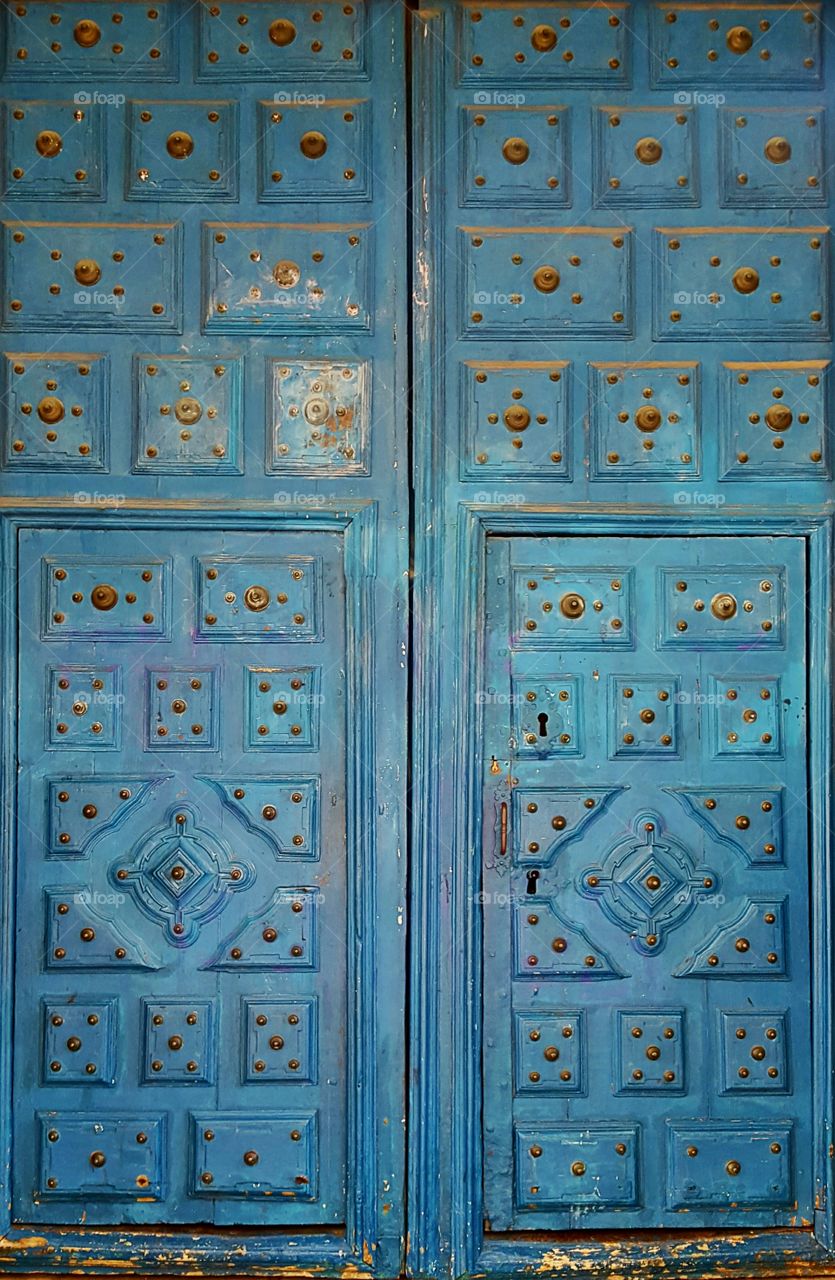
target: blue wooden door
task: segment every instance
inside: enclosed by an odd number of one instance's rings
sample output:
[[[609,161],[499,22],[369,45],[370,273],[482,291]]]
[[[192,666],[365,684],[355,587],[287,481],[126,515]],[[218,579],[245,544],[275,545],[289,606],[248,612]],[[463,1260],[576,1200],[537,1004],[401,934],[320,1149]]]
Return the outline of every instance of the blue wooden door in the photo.
[[[415,919],[423,944],[415,959],[413,1029],[422,1049],[412,1111],[423,1130],[410,1152],[416,1197],[410,1259],[464,1276],[634,1275],[655,1266],[673,1276],[825,1265],[832,1240],[830,693],[831,562],[831,179],[828,143],[833,47],[829,4],[636,0],[445,0],[415,17],[416,343],[417,530],[433,530],[432,544],[416,540],[416,775],[422,804],[414,829]]]
[[[2,1270],[142,1269],[252,1272],[279,1269],[398,1274],[403,1242],[405,641],[406,627],[405,209],[391,194],[403,189],[403,14],[358,1],[26,2],[4,6],[2,452],[7,583],[5,939],[3,1168],[9,1172]]]

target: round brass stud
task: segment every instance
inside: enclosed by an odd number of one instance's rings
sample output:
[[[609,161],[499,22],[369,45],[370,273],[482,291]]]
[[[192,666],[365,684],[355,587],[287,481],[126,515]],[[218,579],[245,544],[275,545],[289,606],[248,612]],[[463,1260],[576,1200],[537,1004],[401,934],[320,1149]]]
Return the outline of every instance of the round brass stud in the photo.
[[[89,1162],[95,1168],[99,1168],[104,1166],[106,1162],[106,1157],[103,1152],[95,1151],[90,1155]]]
[[[101,267],[93,260],[87,260],[83,259],[76,262],[74,270],[75,279],[80,284],[87,286],[92,286],[98,283],[101,278]]]
[[[554,293],[559,286],[560,280],[559,272],[553,266],[547,265],[543,265],[536,270],[533,276],[533,282],[538,291],[545,293]]]
[[[296,38],[296,29],[293,23],[286,19],[276,19],[269,27],[269,38],[272,43],[279,47],[285,47],[291,44]]]
[[[185,425],[192,425],[199,421],[202,415],[202,407],[199,401],[192,397],[184,397],[177,401],[174,407],[175,415],[179,422]]]
[[[572,619],[577,619],[581,617],[585,611],[585,602],[582,596],[575,593],[568,593],[561,598],[560,603],[560,611],[566,617]]]
[[[524,139],[517,137],[510,137],[504,143],[502,149],[502,154],[507,162],[515,165],[519,165],[525,162],[529,158],[530,150],[528,143]]]
[[[790,409],[784,404],[774,404],[765,412],[765,422],[769,429],[775,432],[781,432],[789,429],[793,420],[793,415]]]
[[[733,618],[737,611],[737,601],[733,595],[726,593],[719,593],[712,598],[711,603],[711,611],[715,617],[721,620],[727,620]]]
[[[662,414],[654,405],[644,405],[639,409],[635,415],[635,425],[640,431],[647,432],[653,432],[659,428],[662,422]]]
[[[73,38],[80,47],[85,48],[90,48],[95,46],[101,39],[101,31],[97,23],[90,19],[83,19],[76,23],[73,32]]]
[[[775,164],[781,164],[787,162],[791,157],[792,153],[792,149],[788,139],[782,136],[773,136],[767,140],[764,149],[764,153],[767,159]]]
[[[253,585],[246,589],[243,597],[245,606],[250,610],[256,612],[262,611],[267,608],[270,602],[270,593],[265,587],[258,585]]]
[[[523,405],[512,405],[504,412],[504,423],[508,430],[515,432],[522,432],[529,426],[531,419],[530,412]]]
[[[739,293],[746,295],[755,292],[759,285],[760,281],[759,273],[754,268],[748,267],[740,267],[734,273],[732,279],[734,287]]]
[[[101,611],[109,611],[118,603],[118,593],[114,587],[108,584],[97,584],[91,592],[91,602],[95,608]]]
[[[303,155],[308,158],[315,159],[321,158],[327,152],[327,141],[324,135],[320,131],[311,130],[304,133],[300,141],[300,149]]]
[[[753,37],[751,31],[741,25],[730,29],[727,34],[726,39],[727,46],[730,51],[739,55],[746,53],[751,49],[753,42]]]
[[[42,422],[49,424],[54,424],[62,420],[65,412],[63,402],[56,397],[47,396],[40,401],[37,407],[37,413]]]
[[[557,34],[554,28],[546,24],[540,24],[535,27],[531,36],[531,43],[533,48],[539,52],[548,52],[554,49],[557,44]]]
[[[634,153],[639,162],[646,165],[653,165],[659,162],[663,154],[663,148],[660,142],[654,137],[648,136],[640,139],[635,146]]]
[[[194,141],[190,134],[182,130],[178,130],[171,133],[168,137],[166,143],[166,149],[171,157],[177,159],[184,159],[188,157],[193,153],[194,147]]]
[[[50,158],[57,156],[61,151],[63,146],[61,135],[57,132],[53,130],[43,130],[36,136],[35,143],[36,150],[41,157]]]
[[[276,283],[281,287],[287,288],[295,286],[298,282],[301,276],[301,272],[299,266],[295,263],[289,260],[281,260],[275,264],[273,271],[273,277]]]

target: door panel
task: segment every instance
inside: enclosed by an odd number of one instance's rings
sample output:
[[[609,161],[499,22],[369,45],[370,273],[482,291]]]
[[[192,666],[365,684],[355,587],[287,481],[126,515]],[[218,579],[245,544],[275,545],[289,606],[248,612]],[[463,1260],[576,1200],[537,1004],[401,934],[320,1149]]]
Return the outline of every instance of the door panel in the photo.
[[[806,790],[805,557],[802,539],[715,538],[497,539],[490,546],[486,636],[484,950],[484,1045],[485,1212],[492,1231],[641,1226],[742,1226],[788,1224],[812,1214],[809,903]]]
[[[2,879],[9,931],[0,1079],[10,1127],[1,1131],[9,1177],[2,1270],[181,1270],[186,1236],[193,1270],[400,1273],[403,1244],[404,860],[407,526],[405,209],[390,193],[403,188],[404,13],[356,0],[226,2],[29,0],[4,8],[3,201],[2,517],[4,558],[19,583],[5,595],[8,704],[3,755],[12,821]]]
[[[63,536],[58,554],[52,531],[24,533],[20,571],[33,585],[21,615],[21,750],[18,965],[23,974],[45,969],[37,1000],[18,1002],[15,1033],[18,1046],[44,1045],[35,1073],[27,1053],[17,1057],[19,1113],[15,1206],[18,1220],[108,1222],[328,1223],[344,1221],[346,1168],[343,1047],[347,1032],[346,890],[345,581],[338,535],[192,535],[185,549],[170,535]],[[45,935],[30,924],[45,914]]]
[[[830,706],[816,653],[825,628],[816,593],[832,581],[817,538],[831,517],[831,192],[825,157],[833,45],[825,5],[783,3],[443,0],[415,18],[416,342],[417,529],[437,532],[438,546],[416,549],[417,656],[415,761],[425,806],[415,826],[417,922],[426,943],[414,965],[415,1031],[433,1052],[415,1085],[413,1110],[434,1124],[412,1159],[419,1197],[412,1258],[444,1257],[457,1275],[636,1274],[650,1264],[692,1276],[740,1266],[750,1275],[821,1258],[830,1245],[830,930],[828,798],[815,752],[830,741]],[[449,1169],[449,1199],[436,1207],[433,1189]]]

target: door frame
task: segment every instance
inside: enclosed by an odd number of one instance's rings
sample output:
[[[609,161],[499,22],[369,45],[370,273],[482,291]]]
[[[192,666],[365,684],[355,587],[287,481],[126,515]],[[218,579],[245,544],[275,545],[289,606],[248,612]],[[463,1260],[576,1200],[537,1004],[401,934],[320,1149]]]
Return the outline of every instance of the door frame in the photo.
[[[405,727],[395,716],[382,717],[367,693],[367,672],[372,670],[380,640],[374,629],[379,609],[379,504],[372,500],[343,500],[316,507],[284,507],[256,502],[237,504],[202,497],[191,509],[164,500],[118,499],[115,506],[80,507],[71,499],[0,499],[0,527],[2,678],[6,692],[0,729],[3,801],[0,824],[0,1025],[10,1030],[14,990],[17,727],[16,699],[18,650],[18,533],[25,528],[167,531],[327,532],[342,538],[347,650],[352,656],[346,685],[348,910],[357,944],[348,949],[345,980],[349,995],[346,1055],[347,1173],[345,1230],[274,1228],[100,1228],[11,1225],[9,1208],[12,1143],[12,1036],[0,1036],[0,1170],[3,1204],[0,1213],[0,1274],[120,1270],[128,1266],[140,1274],[272,1275],[280,1272],[397,1276],[402,1266],[404,1220],[402,1196],[404,1078],[398,1067],[403,1049],[391,1018],[380,1019],[384,995],[377,974],[384,973],[396,993],[405,989],[405,920],[390,913],[406,892],[403,859],[385,855],[402,843],[403,781],[399,810],[377,803],[375,761],[404,758]],[[404,583],[382,581],[387,603],[399,597],[401,608],[395,631],[405,645]],[[405,708],[406,664],[391,666],[391,701]]]
[[[422,1054],[437,1083],[432,1112],[443,1184],[452,1188],[433,1225],[452,1274],[492,1276],[600,1276],[614,1267],[620,1276],[641,1273],[650,1261],[681,1276],[710,1276],[723,1267],[751,1277],[783,1273],[787,1266],[824,1264],[831,1275],[833,1174],[831,1157],[833,1096],[833,896],[830,773],[832,762],[832,639],[833,516],[799,507],[777,516],[726,508],[688,513],[647,506],[623,514],[590,504],[579,510],[568,505],[503,507],[460,502],[456,529],[446,527],[447,546],[438,553],[448,587],[445,609],[437,607],[442,579],[423,585],[425,615],[419,633],[431,641],[443,633],[445,679],[438,691],[426,689],[422,708],[415,712],[455,741],[455,757],[447,779],[435,779],[421,796],[423,839],[444,858],[458,851],[439,871],[448,893],[432,892],[426,868],[416,886],[415,918],[421,925],[412,971],[442,979],[433,1016],[414,1028]],[[609,1232],[484,1235],[483,1224],[481,1101],[481,921],[478,906],[482,852],[481,774],[482,710],[473,697],[483,671],[487,540],[491,535],[570,536],[803,536],[808,550],[808,616],[810,859],[812,913],[813,1127],[818,1136],[814,1164],[816,1214],[809,1231],[775,1229],[692,1233],[689,1256],[677,1231],[640,1231],[631,1240]],[[411,1222],[418,1222],[431,1210],[434,1186],[425,1179],[412,1187]],[[411,1113],[427,1117],[425,1101]],[[425,1258],[424,1275],[438,1271]]]

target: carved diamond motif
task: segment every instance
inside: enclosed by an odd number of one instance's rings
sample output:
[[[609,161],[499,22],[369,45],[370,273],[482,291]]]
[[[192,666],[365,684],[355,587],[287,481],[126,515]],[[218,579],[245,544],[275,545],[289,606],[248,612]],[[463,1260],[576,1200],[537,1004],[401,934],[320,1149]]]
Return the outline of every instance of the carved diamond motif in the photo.
[[[647,812],[639,815],[633,823],[633,833],[610,850],[599,867],[588,868],[581,876],[580,891],[589,896],[597,897],[604,912],[615,924],[629,931],[636,949],[646,955],[657,954],[664,946],[666,932],[681,925],[694,909],[700,898],[716,891],[717,877],[708,867],[697,867],[690,852],[664,829],[658,814]]]
[[[197,939],[202,925],[223,910],[232,893],[248,886],[254,879],[254,871],[247,863],[234,859],[228,846],[212,833],[199,827],[194,812],[185,806],[169,809],[164,823],[144,835],[128,860],[120,861],[111,868],[111,879],[118,887],[130,889],[141,911],[163,925],[166,938],[176,946],[188,946]]]

